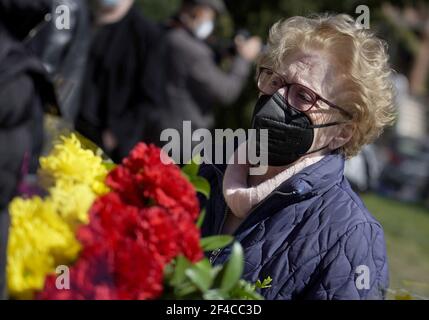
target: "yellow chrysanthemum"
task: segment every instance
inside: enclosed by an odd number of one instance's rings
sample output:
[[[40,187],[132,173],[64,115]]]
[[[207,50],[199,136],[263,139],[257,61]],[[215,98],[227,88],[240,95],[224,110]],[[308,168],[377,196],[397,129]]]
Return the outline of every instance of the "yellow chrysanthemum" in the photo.
[[[108,188],[105,186],[104,181],[108,172],[107,168],[103,164],[101,157],[95,155],[93,151],[84,149],[76,136],[73,133],[69,138],[62,137],[62,143],[56,145],[51,153],[46,157],[40,159],[42,174],[49,176],[57,182],[62,181],[71,184],[81,184],[88,185],[98,196],[108,192]]]
[[[44,199],[37,197],[27,200],[19,198],[14,199],[9,207],[11,218],[11,223],[8,247],[7,276],[8,286],[11,297],[28,299],[33,297],[34,292],[42,289],[47,275],[55,272],[56,267],[63,264],[67,265],[76,260],[81,246],[75,236],[75,231],[77,226],[88,223],[89,217],[88,212],[96,197],[109,191],[104,183],[108,170],[103,164],[102,159],[90,150],[85,150],[74,134],[67,138],[63,137],[61,143],[56,145],[51,153],[46,157],[40,159],[42,176],[52,181],[48,196]]]
[[[82,184],[73,184],[63,181],[59,181],[54,188],[50,188],[50,201],[52,202],[58,213],[67,223],[67,224],[73,228],[81,224],[87,224],[89,221],[89,216],[88,212],[96,197],[96,195],[88,185]]]
[[[34,291],[42,289],[46,275],[54,272],[57,266],[63,264],[68,264],[76,259],[80,249],[80,245],[76,238],[72,229],[58,213],[55,203],[49,200],[43,200],[39,197],[35,197],[28,200],[16,198],[10,205],[11,225],[8,246],[7,277],[9,292],[12,298],[31,298]]]

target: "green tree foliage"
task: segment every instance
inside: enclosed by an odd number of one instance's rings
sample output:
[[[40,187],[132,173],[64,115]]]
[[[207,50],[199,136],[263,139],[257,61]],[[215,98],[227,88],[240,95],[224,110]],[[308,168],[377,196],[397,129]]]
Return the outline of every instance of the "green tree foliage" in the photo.
[[[143,13],[148,17],[156,21],[163,21],[176,12],[180,5],[181,0],[137,0],[138,5],[140,5],[143,10]]]

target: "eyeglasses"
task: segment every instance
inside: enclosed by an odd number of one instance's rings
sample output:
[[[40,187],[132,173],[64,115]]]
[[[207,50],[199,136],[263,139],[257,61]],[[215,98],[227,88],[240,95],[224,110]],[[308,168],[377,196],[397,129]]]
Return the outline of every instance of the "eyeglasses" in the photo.
[[[319,100],[331,107],[338,110],[351,119],[353,118],[352,114],[340,107],[339,107],[325,99],[310,89],[303,85],[296,83],[287,83],[283,76],[269,68],[265,67],[261,67],[258,77],[257,85],[260,92],[266,95],[272,95],[282,88],[286,88],[285,93],[285,98],[290,106],[302,112],[306,112],[313,108]]]

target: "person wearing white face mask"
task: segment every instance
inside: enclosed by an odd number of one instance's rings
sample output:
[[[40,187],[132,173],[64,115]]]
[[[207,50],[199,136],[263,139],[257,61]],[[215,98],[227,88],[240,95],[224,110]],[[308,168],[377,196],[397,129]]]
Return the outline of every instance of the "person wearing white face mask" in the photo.
[[[225,10],[221,1],[194,1],[194,5],[185,3],[184,7],[178,17],[181,22],[188,28],[189,28],[196,37],[204,41],[213,31],[215,26],[215,22],[216,14],[221,13]]]
[[[159,127],[151,131],[155,133],[154,139],[160,139],[159,133],[166,128],[174,128],[180,132],[183,127],[183,121],[191,121],[193,129],[203,128],[212,129],[214,125],[214,117],[213,110],[214,104],[228,105],[235,101],[238,97],[248,77],[251,64],[257,57],[261,50],[261,41],[259,37],[252,37],[247,40],[236,40],[237,55],[232,58],[231,68],[225,72],[217,66],[214,57],[214,53],[205,41],[214,30],[216,17],[225,12],[226,8],[222,0],[184,0],[178,12],[167,25],[165,34],[158,42],[157,48],[153,53],[153,59],[148,65],[152,68],[147,73],[147,87],[152,85],[152,92],[158,92],[158,99],[156,107],[148,108],[148,119],[152,119],[150,123],[155,123]],[[158,75],[157,81],[153,80],[154,75]],[[163,145],[158,140],[153,142]]]

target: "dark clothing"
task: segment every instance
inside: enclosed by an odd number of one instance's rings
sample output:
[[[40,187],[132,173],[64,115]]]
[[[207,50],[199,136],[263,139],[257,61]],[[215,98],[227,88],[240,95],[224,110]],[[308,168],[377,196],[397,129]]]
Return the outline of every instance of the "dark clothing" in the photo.
[[[148,51],[158,36],[159,29],[140,14],[136,7],[132,7],[125,17],[119,22],[101,27],[96,31],[92,41],[83,83],[81,107],[76,124],[76,129],[98,145],[103,147],[102,132],[108,129],[112,132],[120,144],[111,155],[116,161],[127,155],[131,148],[142,139],[145,116],[143,110],[143,103],[150,99],[143,88],[143,77],[145,70]]]
[[[21,44],[13,40],[4,30],[0,28],[0,71],[0,182],[0,208],[4,208],[7,204],[15,189],[21,164],[25,153],[30,157],[36,158],[36,154],[41,151],[43,136],[43,107],[55,106],[55,95],[50,84],[46,79],[43,67],[40,62],[28,54]]]
[[[351,189],[343,174],[344,158],[340,155],[333,154],[304,169],[280,185],[266,199],[256,206],[234,233],[235,238],[243,246],[245,257],[244,279],[253,282],[269,277],[273,278],[272,287],[260,291],[266,299],[382,299],[388,286],[388,269],[384,237],[382,227],[370,214],[360,199]],[[222,227],[227,207],[222,192],[222,183],[225,166],[203,165],[199,173],[210,181],[211,189],[210,200],[204,200],[201,196],[201,204],[206,210],[206,216],[202,229],[203,236],[218,234]],[[230,247],[209,255],[213,264],[222,264],[226,262],[230,253]],[[364,268],[369,280],[367,288],[359,276]]]
[[[52,0],[53,3],[51,11],[52,19],[43,23],[39,24],[37,33],[33,34],[26,39],[26,45],[33,53],[39,57],[48,71],[55,85],[63,119],[70,123],[74,123],[76,117],[79,109],[82,80],[88,53],[91,29],[90,18],[90,11],[88,5],[87,0]],[[56,26],[58,14],[56,12],[57,8],[62,5],[67,5],[69,9],[70,19],[70,29],[61,29]]]
[[[230,104],[238,97],[248,76],[250,69],[250,63],[239,57],[234,58],[229,72],[224,72],[216,65],[213,52],[207,44],[193,36],[189,31],[181,27],[173,27],[167,31],[155,50],[149,65],[154,71],[146,73],[149,75],[163,72],[161,86],[153,91],[162,92],[157,103],[158,120],[161,125],[161,129],[168,128],[174,128],[181,131],[183,121],[191,120],[193,129],[203,128],[212,129],[214,125],[214,117],[213,108],[215,103]]]
[[[13,37],[18,40],[22,40],[27,37],[28,33],[43,20],[45,14],[50,12],[51,10],[53,0],[0,0],[0,23],[8,32]]]
[[[55,95],[52,87],[46,78],[45,71],[40,62],[29,54],[20,43],[16,41],[0,26],[0,153],[0,216],[0,229],[2,233],[0,237],[0,255],[4,256],[5,243],[7,236],[6,232],[7,228],[4,224],[7,222],[6,211],[7,206],[16,191],[20,177],[22,164],[25,157],[32,161],[30,169],[36,170],[38,156],[41,151],[43,142],[43,110],[57,112]],[[4,283],[2,274],[0,273],[0,285]],[[4,264],[2,261],[0,268],[1,273]],[[0,293],[4,290],[0,286]]]
[[[6,210],[2,211],[0,209],[0,300],[7,299],[6,284],[6,276],[5,278],[6,270],[7,248],[8,238],[9,220],[9,216]]]

